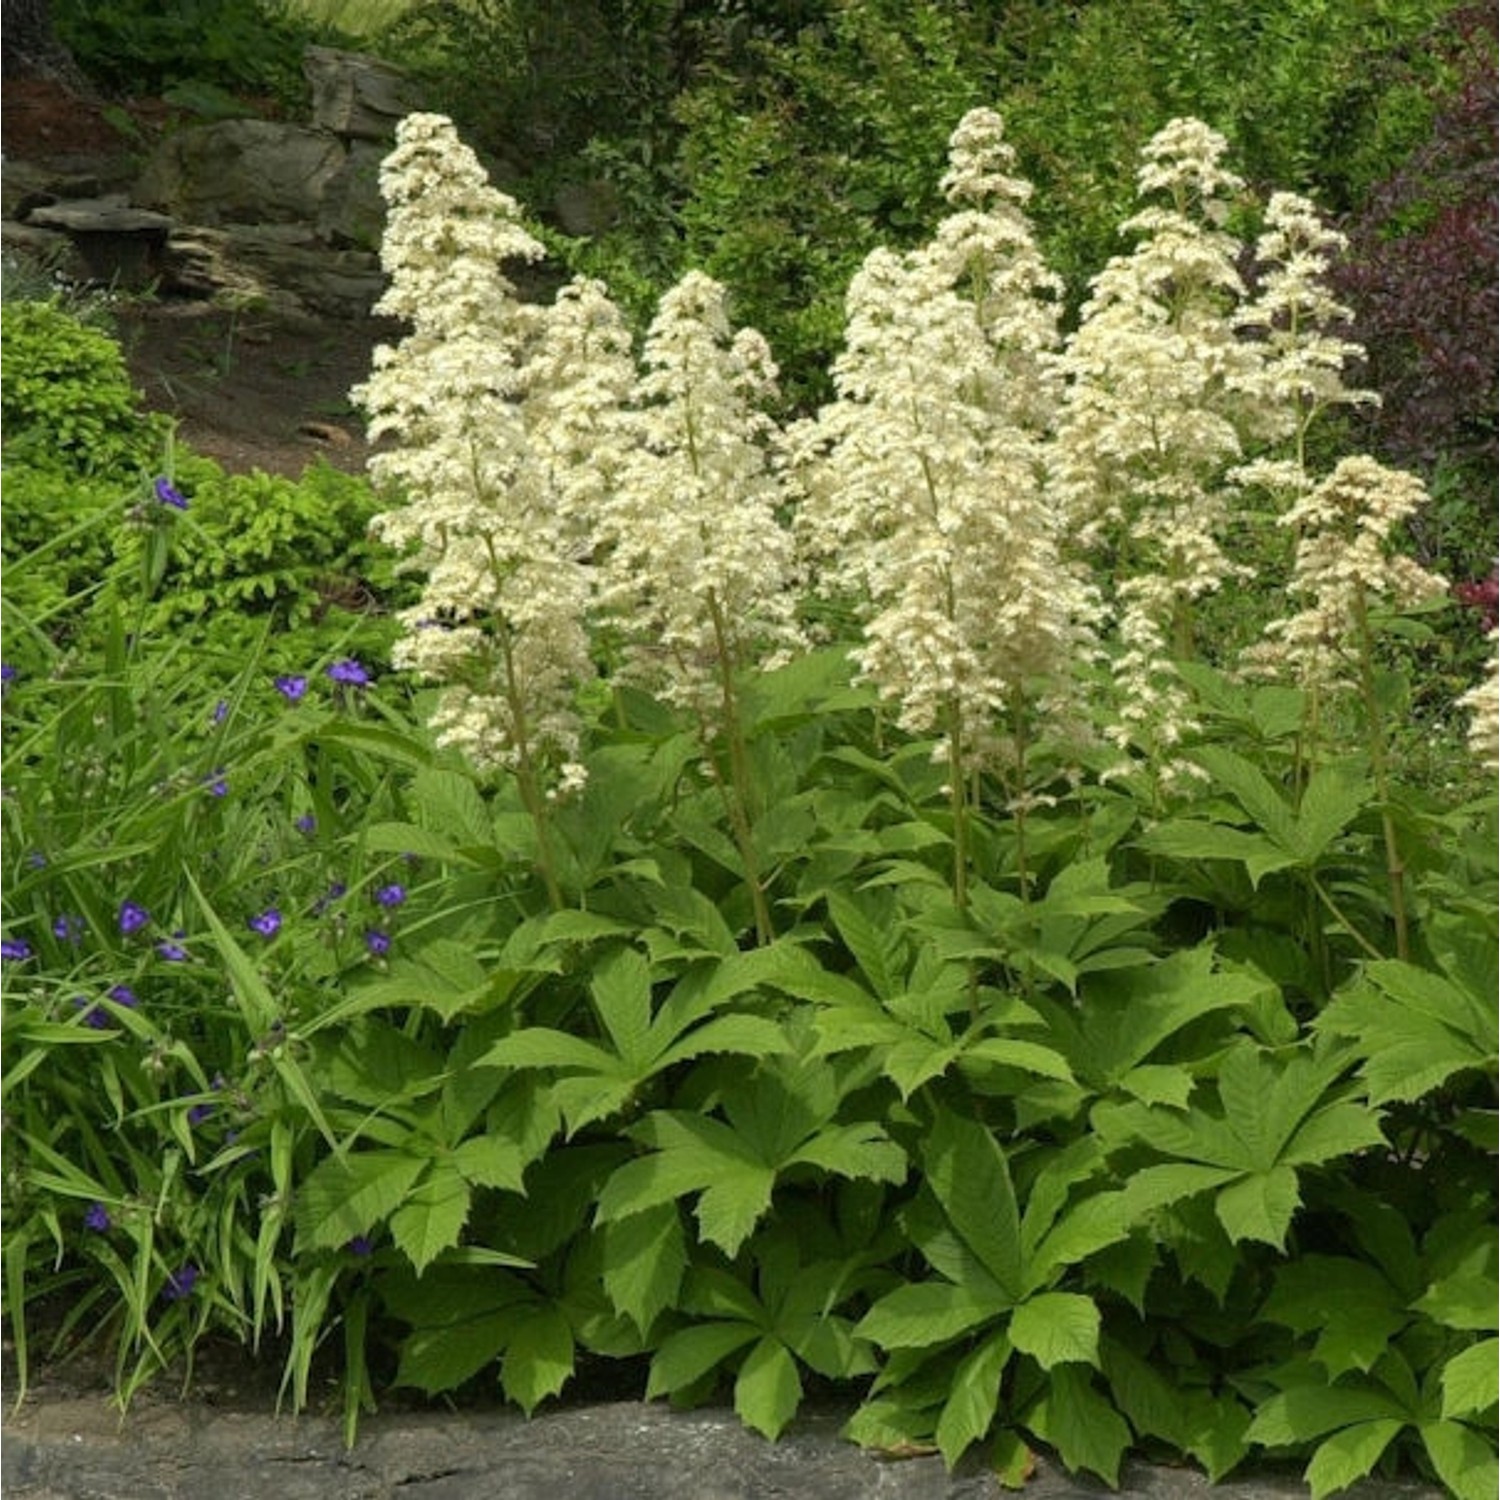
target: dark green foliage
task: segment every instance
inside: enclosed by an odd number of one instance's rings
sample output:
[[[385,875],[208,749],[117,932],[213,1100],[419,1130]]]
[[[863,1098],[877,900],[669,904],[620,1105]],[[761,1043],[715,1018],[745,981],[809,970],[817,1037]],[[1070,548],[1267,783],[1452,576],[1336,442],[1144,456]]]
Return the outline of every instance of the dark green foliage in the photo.
[[[160,94],[179,84],[209,84],[225,90],[276,97],[293,106],[303,103],[306,91],[301,72],[301,52],[313,33],[292,8],[256,0],[174,0],[165,6],[156,0],[53,0],[56,32],[91,79],[107,90],[133,96]]]
[[[1431,134],[1371,191],[1346,222],[1351,252],[1337,274],[1341,293],[1357,310],[1356,334],[1370,351],[1368,379],[1383,395],[1382,405],[1365,418],[1360,436],[1382,455],[1429,477],[1435,502],[1416,535],[1417,548],[1425,563],[1468,582],[1489,572],[1496,558],[1497,374],[1496,17],[1491,8],[1468,7],[1456,15],[1439,41],[1454,80],[1441,98]]]
[[[118,345],[105,330],[83,322],[56,303],[20,303],[4,306],[4,546],[6,628],[18,627],[23,644],[9,648],[12,658],[38,666],[57,647],[98,646],[115,598],[129,602],[131,631],[203,650],[223,676],[239,672],[247,644],[269,628],[268,661],[274,670],[299,671],[345,635],[371,659],[384,659],[395,628],[388,611],[403,598],[388,554],[367,542],[368,526],[380,506],[368,483],[318,463],[297,480],[267,475],[229,476],[216,463],[173,448],[165,418],[139,412]],[[181,513],[159,499],[153,480],[165,470],[188,506]]]
[[[693,264],[724,280],[736,295],[736,317],[763,330],[779,355],[794,404],[825,397],[823,369],[838,339],[842,293],[850,271],[875,244],[912,244],[942,209],[937,187],[948,131],[968,107],[982,103],[1001,109],[1024,173],[1037,185],[1037,229],[1049,263],[1066,278],[1075,306],[1089,276],[1119,247],[1116,227],[1132,208],[1138,148],[1173,115],[1195,114],[1224,131],[1250,184],[1308,191],[1334,213],[1348,210],[1428,135],[1434,88],[1450,75],[1438,38],[1456,0],[1306,0],[1229,5],[1150,0],[1078,5],[821,0],[766,17],[749,7],[713,19],[688,6],[671,26],[654,10],[617,55],[633,59],[666,49],[676,61],[648,83],[637,67],[609,93],[601,71],[581,65],[575,115],[549,43],[516,61],[524,27],[548,31],[529,6],[503,8],[516,23],[495,95],[529,90],[552,111],[548,160],[538,168],[524,131],[492,134],[485,143],[523,175],[511,190],[544,207],[558,179],[601,176],[617,193],[621,213],[615,229],[571,252],[577,266],[610,279],[620,297],[643,310],[655,290]],[[614,36],[603,23],[582,27],[588,37]]]

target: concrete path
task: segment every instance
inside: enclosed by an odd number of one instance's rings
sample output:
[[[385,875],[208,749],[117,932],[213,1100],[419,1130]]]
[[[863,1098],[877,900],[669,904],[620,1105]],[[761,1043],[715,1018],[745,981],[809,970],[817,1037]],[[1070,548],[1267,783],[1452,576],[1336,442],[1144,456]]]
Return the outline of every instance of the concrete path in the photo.
[[[337,1422],[157,1401],[136,1406],[124,1420],[100,1396],[30,1401],[0,1425],[3,1500],[998,1500],[1007,1493],[990,1474],[975,1470],[949,1475],[937,1458],[877,1460],[839,1438],[837,1416],[802,1420],[775,1445],[747,1432],[730,1411],[674,1412],[664,1406],[625,1402],[552,1410],[527,1421],[515,1413],[385,1413],[364,1420],[355,1449],[345,1452]],[[1296,1477],[1235,1478],[1215,1487],[1190,1470],[1137,1466],[1126,1469],[1121,1493],[1144,1500],[1301,1500],[1309,1491]],[[1098,1500],[1108,1488],[1043,1464],[1025,1491],[1026,1500]],[[1415,1484],[1367,1483],[1346,1493],[1354,1500],[1441,1500],[1441,1491]]]

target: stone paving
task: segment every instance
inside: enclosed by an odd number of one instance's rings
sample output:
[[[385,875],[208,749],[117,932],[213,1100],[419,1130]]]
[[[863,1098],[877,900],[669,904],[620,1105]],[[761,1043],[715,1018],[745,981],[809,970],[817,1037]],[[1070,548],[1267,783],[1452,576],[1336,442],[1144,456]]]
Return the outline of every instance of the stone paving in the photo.
[[[622,1402],[550,1410],[528,1421],[514,1413],[385,1413],[364,1419],[356,1447],[346,1452],[336,1421],[161,1402],[135,1407],[125,1420],[99,1396],[29,1401],[0,1426],[0,1491],[6,1500],[997,1500],[1006,1493],[993,1475],[976,1468],[949,1474],[937,1457],[883,1461],[839,1439],[836,1414],[801,1420],[775,1445],[749,1432],[727,1411],[674,1412],[664,1406]],[[1295,1475],[1233,1478],[1215,1487],[1192,1470],[1140,1465],[1126,1467],[1120,1493],[1143,1500],[1297,1500],[1309,1491]],[[1044,1461],[1025,1490],[1026,1500],[1094,1500],[1111,1492],[1100,1482],[1069,1476]],[[1441,1491],[1414,1483],[1368,1482],[1344,1493],[1352,1500],[1440,1500]]]

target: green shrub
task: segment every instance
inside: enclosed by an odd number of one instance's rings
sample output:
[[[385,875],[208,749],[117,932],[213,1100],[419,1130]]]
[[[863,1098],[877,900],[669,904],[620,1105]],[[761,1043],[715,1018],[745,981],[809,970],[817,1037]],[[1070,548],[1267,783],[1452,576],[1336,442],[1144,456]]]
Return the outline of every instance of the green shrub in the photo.
[[[178,84],[209,84],[230,90],[272,95],[298,108],[305,103],[306,87],[301,74],[301,51],[316,29],[289,9],[256,0],[175,0],[167,6],[148,0],[56,0],[53,9],[56,31],[89,77],[109,90],[134,95],[160,94]]]
[[[0,390],[0,419],[3,423],[7,464],[22,463],[84,475],[132,473],[155,462],[167,428],[165,418],[142,416],[118,343],[106,331],[86,323],[56,302],[7,302],[0,314],[0,332],[4,353],[4,380]]]

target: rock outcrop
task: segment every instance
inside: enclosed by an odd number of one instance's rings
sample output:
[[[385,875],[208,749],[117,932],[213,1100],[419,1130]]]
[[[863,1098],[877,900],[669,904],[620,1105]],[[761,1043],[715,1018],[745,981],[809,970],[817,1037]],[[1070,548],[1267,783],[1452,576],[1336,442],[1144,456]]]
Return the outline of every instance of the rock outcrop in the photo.
[[[68,275],[98,283],[259,305],[279,315],[365,315],[384,289],[377,253],[385,216],[377,175],[400,118],[421,102],[409,80],[387,62],[355,53],[314,46],[303,60],[311,95],[311,123],[299,124],[239,118],[187,126],[162,136],[135,178],[122,190],[102,192],[101,176],[70,162],[50,171],[34,163],[4,163],[4,243],[8,250],[50,260]]]

